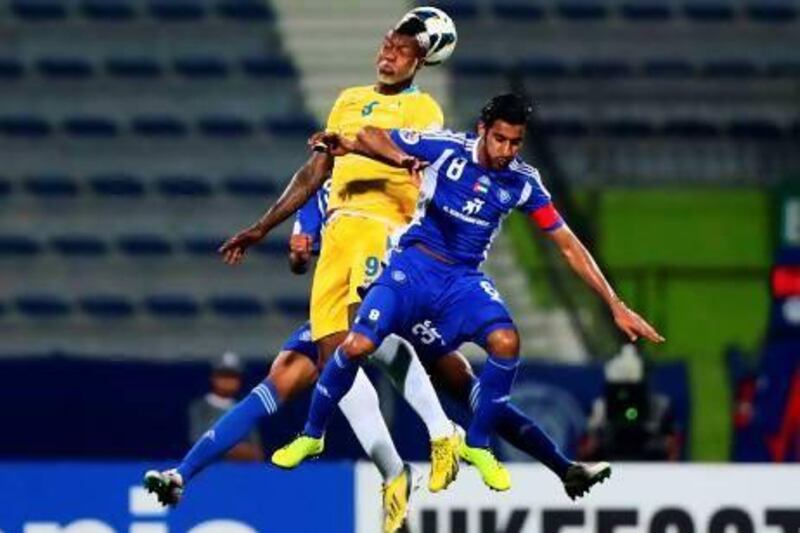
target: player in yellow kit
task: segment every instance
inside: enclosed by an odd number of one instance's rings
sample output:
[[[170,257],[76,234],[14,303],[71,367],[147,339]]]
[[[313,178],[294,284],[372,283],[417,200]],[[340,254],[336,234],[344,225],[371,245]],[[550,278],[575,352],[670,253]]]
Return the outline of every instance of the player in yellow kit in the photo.
[[[330,173],[332,179],[327,224],[323,232],[321,251],[312,286],[311,307],[312,337],[319,349],[319,365],[323,364],[344,339],[349,328],[349,322],[360,301],[358,290],[378,276],[390,236],[410,221],[416,204],[418,191],[407,170],[395,168],[354,155],[336,160],[324,153],[315,153],[297,173],[278,200],[257,223],[233,236],[219,249],[228,264],[241,262],[247,248],[263,239],[271,230],[291,215],[318,189]],[[326,129],[347,136],[353,135],[366,125],[388,128],[437,129],[443,126],[443,114],[434,99],[413,86],[414,75],[425,62],[430,38],[419,38],[425,24],[418,18],[408,16],[383,39],[376,61],[378,80],[375,85],[346,89],[339,96],[330,113]],[[453,480],[457,471],[457,454],[460,438],[442,411],[427,375],[422,371],[416,390],[403,392],[429,427],[432,449],[431,490],[441,490]],[[399,468],[390,476],[378,465],[384,475],[384,531],[397,531],[406,515],[411,480],[385,429],[386,441],[379,448],[389,448]],[[316,375],[293,370],[306,363],[294,361],[280,363],[289,366],[283,372],[270,374],[280,398],[288,397],[312,384]],[[430,425],[413,401],[420,398],[436,406],[435,423]],[[296,462],[276,454],[272,462],[287,468],[295,466]]]

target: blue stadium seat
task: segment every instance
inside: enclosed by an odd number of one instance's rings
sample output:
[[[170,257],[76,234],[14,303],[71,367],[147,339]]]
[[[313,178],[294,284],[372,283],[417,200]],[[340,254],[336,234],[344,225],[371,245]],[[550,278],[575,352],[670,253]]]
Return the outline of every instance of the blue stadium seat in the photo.
[[[215,57],[203,56],[194,56],[181,58],[174,60],[174,68],[177,73],[188,78],[219,78],[227,76],[229,71],[229,66],[223,59]]]
[[[210,298],[208,303],[212,311],[216,314],[228,318],[242,318],[262,315],[266,312],[267,308],[261,301],[254,297],[246,295],[218,295]]]
[[[67,15],[66,3],[56,0],[13,0],[11,4],[11,11],[18,17],[24,20],[33,21],[42,21],[64,19]]]
[[[549,135],[565,137],[581,137],[588,134],[588,126],[583,122],[576,119],[552,119],[542,121],[539,129],[544,133]]]
[[[6,197],[10,195],[12,191],[12,185],[10,181],[6,178],[0,177],[0,198]]]
[[[287,59],[278,57],[266,56],[255,56],[242,59],[241,64],[243,71],[248,75],[254,77],[293,77],[297,75],[297,71],[291,62]]]
[[[766,2],[762,1],[754,2],[746,6],[745,13],[752,20],[765,23],[784,23],[796,21],[798,14],[797,7],[787,2],[780,1]]]
[[[417,0],[417,6],[427,6],[432,5],[443,10],[454,19],[469,19],[478,16],[478,7],[475,0],[437,0],[439,1]]]
[[[777,124],[768,120],[760,119],[745,120],[733,120],[728,126],[728,134],[735,139],[772,140],[780,139],[783,135],[783,129]]]
[[[275,299],[274,304],[276,309],[283,314],[285,314],[300,317],[307,317],[309,313],[309,303],[308,298],[300,297],[282,297]]]
[[[193,317],[199,314],[200,307],[197,301],[191,295],[173,294],[160,294],[147,297],[144,302],[145,309],[151,314],[160,318],[188,318]]]
[[[245,119],[236,116],[228,115],[219,115],[215,116],[206,116],[198,120],[198,127],[200,132],[204,135],[212,137],[225,137],[236,138],[249,136],[253,134],[254,130],[253,125]]]
[[[25,67],[20,61],[12,57],[8,57],[4,58],[0,58],[0,80],[4,80],[8,81],[12,80],[16,80],[22,77],[25,72]]]
[[[606,135],[619,138],[638,139],[650,137],[655,133],[655,127],[647,121],[634,119],[620,119],[604,122],[600,127],[601,131]]]
[[[172,244],[164,238],[156,235],[143,234],[141,235],[130,235],[119,238],[118,243],[119,248],[123,253],[134,256],[153,257],[165,255],[172,253]]]
[[[71,312],[71,307],[67,300],[56,295],[48,294],[29,294],[27,295],[21,295],[15,298],[15,306],[19,312],[32,318],[52,318],[65,316]]]
[[[532,21],[542,19],[545,15],[544,9],[540,3],[529,0],[495,0],[492,5],[494,14],[501,19],[506,19],[516,21]]]
[[[29,237],[22,235],[0,235],[0,257],[11,256],[31,256],[35,255],[41,251],[41,246],[37,241]]]
[[[504,71],[504,67],[499,61],[491,59],[469,58],[454,61],[451,68],[453,73],[457,75],[475,77],[488,76],[486,77],[502,74]]]
[[[278,192],[278,188],[273,180],[269,176],[257,175],[235,175],[227,177],[224,181],[224,185],[225,189],[229,194],[239,196],[263,197],[272,196]]]
[[[288,240],[269,239],[260,243],[253,248],[253,251],[261,255],[280,257],[285,256],[288,252]]]
[[[704,65],[702,69],[703,75],[711,77],[734,78],[750,78],[758,75],[758,67],[746,60],[732,59],[728,60],[721,60],[711,61]]]
[[[197,255],[212,255],[217,254],[218,249],[227,238],[223,236],[192,236],[184,239],[183,244],[185,251],[190,254]]]
[[[188,126],[183,122],[174,116],[162,115],[148,115],[135,117],[131,121],[131,129],[135,134],[148,137],[182,137],[187,135],[189,131]]]
[[[154,59],[146,57],[119,57],[107,59],[105,63],[106,71],[109,75],[124,78],[141,78],[146,79],[159,77],[163,71],[161,65]]]
[[[50,246],[57,252],[66,256],[89,257],[94,257],[103,255],[108,252],[108,246],[103,240],[97,237],[89,235],[65,235],[61,236],[56,236],[50,239]]]
[[[260,0],[220,0],[217,5],[217,12],[219,16],[245,22],[261,22],[273,20],[274,14],[269,8],[267,3]]]
[[[655,78],[684,78],[693,76],[695,70],[691,63],[685,60],[677,59],[661,58],[663,59],[654,59],[648,60],[644,63],[643,70],[644,75]]]
[[[212,195],[213,191],[211,184],[202,176],[182,175],[168,175],[159,177],[157,184],[159,192],[163,195],[173,197],[178,197],[182,196],[189,197],[206,197]]]
[[[558,3],[557,7],[557,11],[560,16],[567,19],[577,21],[591,21],[600,20],[606,18],[608,14],[607,6],[595,0],[566,0]]]
[[[7,136],[14,137],[39,138],[49,135],[52,131],[52,127],[44,118],[34,115],[14,115],[10,116],[4,116],[0,117],[0,133]]]
[[[91,176],[88,181],[94,193],[101,196],[124,197],[139,197],[145,194],[145,187],[141,179],[128,174],[117,173],[111,174],[102,174]]]
[[[51,78],[62,79],[83,79],[90,78],[94,72],[94,67],[88,60],[77,57],[46,57],[37,61],[37,67],[41,75]]]
[[[149,5],[149,12],[154,17],[166,21],[189,21],[201,19],[206,15],[204,6],[200,3],[194,0],[152,0]]]
[[[101,294],[81,297],[78,301],[78,305],[82,311],[93,318],[102,319],[118,319],[130,317],[134,314],[134,304],[122,295]]]
[[[583,77],[595,79],[607,79],[618,78],[628,76],[632,73],[632,69],[630,65],[622,61],[610,60],[587,60],[580,63],[577,70],[578,74]]]
[[[51,198],[58,197],[73,197],[77,195],[79,191],[78,183],[68,175],[38,175],[26,177],[24,181],[24,190],[30,194],[41,197]]]
[[[720,129],[718,125],[697,119],[674,119],[666,122],[661,130],[664,135],[677,138],[699,139],[716,137],[720,135]]]
[[[519,67],[525,75],[542,78],[554,78],[567,76],[569,72],[568,66],[563,62],[554,58],[527,58],[520,61]]]
[[[734,10],[732,5],[726,1],[702,0],[694,1],[683,4],[683,12],[688,18],[698,22],[724,22],[732,20],[734,16]]]
[[[663,0],[650,1],[634,0],[624,3],[620,8],[620,12],[623,18],[633,22],[658,22],[668,20],[672,15],[670,4]]]
[[[769,63],[766,70],[767,75],[771,77],[786,78],[800,78],[800,60],[794,61],[786,60],[788,61],[777,61]]]
[[[78,137],[104,138],[117,136],[119,129],[117,125],[112,119],[96,116],[77,116],[68,118],[63,121],[63,127],[66,133]]]
[[[279,118],[271,118],[266,121],[266,126],[269,132],[278,136],[296,136],[307,137],[317,131],[319,127],[316,121],[313,117],[302,115]]]
[[[133,5],[127,0],[83,0],[80,7],[81,13],[87,18],[100,21],[122,21],[134,18],[136,14]]]

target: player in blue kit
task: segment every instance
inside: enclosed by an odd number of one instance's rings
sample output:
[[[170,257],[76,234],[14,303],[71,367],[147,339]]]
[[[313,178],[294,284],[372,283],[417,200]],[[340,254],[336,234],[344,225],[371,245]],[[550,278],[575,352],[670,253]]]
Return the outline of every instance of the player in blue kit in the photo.
[[[353,153],[380,160],[415,172],[424,169],[417,214],[399,241],[399,245],[380,277],[370,287],[349,335],[325,367],[316,386],[304,433],[278,452],[297,460],[318,453],[327,422],[336,404],[351,385],[361,362],[374,351],[388,334],[405,331],[422,319],[433,320],[445,344],[469,340],[481,345],[489,354],[479,379],[480,396],[460,456],[478,468],[485,483],[494,490],[510,489],[510,475],[489,448],[490,436],[501,419],[518,366],[519,338],[511,316],[490,279],[479,270],[504,217],[515,208],[527,213],[552,238],[574,270],[607,302],[618,326],[634,341],[640,336],[657,343],[664,340],[655,329],[619,299],[586,249],[561,219],[535,169],[518,158],[531,106],[521,97],[510,94],[494,97],[483,109],[477,135],[447,132],[423,133],[404,130],[385,131],[372,127],[362,129],[354,142],[334,134],[323,134],[321,139],[336,156]]]

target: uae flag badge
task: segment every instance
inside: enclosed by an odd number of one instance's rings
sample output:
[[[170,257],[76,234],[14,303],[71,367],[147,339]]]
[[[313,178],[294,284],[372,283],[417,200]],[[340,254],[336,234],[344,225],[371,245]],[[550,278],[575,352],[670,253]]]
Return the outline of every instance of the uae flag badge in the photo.
[[[476,182],[473,187],[473,191],[477,193],[486,194],[488,191],[491,184],[490,179],[484,175],[479,178]]]

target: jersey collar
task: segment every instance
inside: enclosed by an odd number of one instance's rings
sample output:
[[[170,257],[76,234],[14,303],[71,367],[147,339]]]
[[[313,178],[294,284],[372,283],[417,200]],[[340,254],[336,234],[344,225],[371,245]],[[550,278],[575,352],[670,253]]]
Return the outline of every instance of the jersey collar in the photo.
[[[470,150],[472,162],[480,166],[478,155],[478,148],[479,144],[483,138],[481,135],[472,139],[472,145]]]

